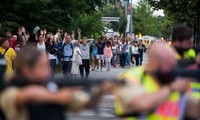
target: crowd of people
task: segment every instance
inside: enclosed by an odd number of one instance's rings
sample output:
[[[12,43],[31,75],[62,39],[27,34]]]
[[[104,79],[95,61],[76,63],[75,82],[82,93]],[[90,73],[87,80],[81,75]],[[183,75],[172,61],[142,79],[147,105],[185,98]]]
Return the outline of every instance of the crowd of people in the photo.
[[[105,94],[111,93],[115,96],[114,103],[114,109],[115,115],[124,119],[136,119],[141,120],[145,119],[152,120],[198,120],[200,117],[200,90],[198,81],[199,77],[200,57],[199,50],[192,48],[193,44],[193,33],[191,29],[183,25],[173,28],[172,46],[162,43],[154,44],[149,48],[148,55],[148,61],[146,65],[142,67],[134,67],[128,70],[123,71],[118,77],[118,83],[105,80],[102,84],[98,84],[90,94],[85,92],[82,88],[75,86],[62,88],[58,86],[53,86],[49,78],[55,70],[57,64],[61,63],[63,75],[76,77],[80,71],[81,78],[85,78],[89,77],[91,63],[92,65],[92,70],[102,70],[105,65],[107,71],[110,71],[111,65],[116,68],[118,62],[121,67],[129,67],[131,63],[135,62],[136,66],[142,65],[142,60],[145,47],[141,41],[135,42],[129,37],[123,38],[123,35],[107,39],[107,37],[101,37],[97,40],[92,39],[82,38],[80,29],[77,30],[78,39],[76,41],[73,34],[64,33],[62,30],[58,30],[56,34],[51,33],[46,30],[42,30],[38,27],[34,28],[35,36],[35,42],[29,40],[29,34],[23,26],[18,31],[18,35],[13,36],[9,30],[6,34],[6,38],[1,39],[1,44],[0,51],[7,60],[6,78],[7,77],[12,79],[1,88],[0,107],[0,120],[4,117],[8,120],[66,120],[66,110],[79,110],[83,108],[95,108],[92,106],[98,104],[100,98]],[[12,78],[13,70],[16,74]],[[177,72],[177,66],[179,71]],[[13,60],[15,64],[13,65]]]
[[[120,36],[114,36],[110,38],[103,36],[95,40],[93,38],[89,39],[85,37],[81,38],[81,31],[79,28],[77,31],[77,35],[78,39],[75,41],[75,33],[68,33],[61,30],[59,28],[55,34],[46,30],[47,29],[42,29],[38,26],[34,28],[34,38],[30,40],[30,33],[23,27],[19,27],[17,34],[15,36],[11,30],[6,31],[5,36],[1,38],[1,44],[0,51],[2,55],[6,57],[8,63],[7,66],[6,79],[11,78],[14,69],[13,62],[19,51],[23,48],[27,46],[29,47],[33,47],[37,49],[43,53],[47,53],[50,63],[53,74],[56,72],[56,68],[60,68],[65,76],[77,77],[79,73],[82,78],[88,78],[90,71],[90,65],[92,71],[102,71],[105,66],[106,71],[110,71],[112,67],[113,68],[118,67],[118,63],[122,68],[126,67],[130,67],[132,63],[137,66],[141,66],[143,59],[143,54],[146,49],[145,45],[141,41],[137,41],[129,37],[124,37],[123,34]]]

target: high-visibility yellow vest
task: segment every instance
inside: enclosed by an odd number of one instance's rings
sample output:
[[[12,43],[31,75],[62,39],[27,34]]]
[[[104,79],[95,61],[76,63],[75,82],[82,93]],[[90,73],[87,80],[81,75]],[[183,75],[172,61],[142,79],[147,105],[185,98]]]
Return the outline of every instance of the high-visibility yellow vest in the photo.
[[[179,60],[183,58],[185,58],[192,59],[196,57],[196,53],[194,49],[190,48],[192,49],[188,49],[190,50],[184,52],[182,57],[181,55],[177,53],[176,58]]]
[[[189,89],[188,90],[192,97],[196,99],[200,99],[200,83],[196,82],[190,82]],[[176,56],[178,60],[183,59],[181,58],[191,59],[195,59],[196,55],[196,53],[194,49],[189,49],[189,50],[184,52],[183,56],[180,56],[177,52],[177,56]]]
[[[154,112],[143,115],[140,117],[136,116],[138,117],[132,116],[134,117],[128,117],[124,119],[129,120],[141,120],[139,119],[146,120],[179,120],[181,115],[181,103],[180,94],[177,92],[175,92],[171,94],[168,100],[158,107]],[[158,84],[154,81],[152,77],[146,74],[144,74],[144,69],[139,67],[140,68],[133,68],[123,73],[119,76],[120,79],[124,79],[132,81],[134,84],[138,84],[141,83],[141,84],[144,88],[146,93],[154,93],[158,91],[159,91],[160,88]],[[125,114],[124,112],[126,108],[123,108],[123,106],[120,102],[120,98],[119,100],[116,95],[116,100],[114,104],[115,108],[115,111],[116,115],[121,116]],[[129,92],[131,92],[130,90]]]

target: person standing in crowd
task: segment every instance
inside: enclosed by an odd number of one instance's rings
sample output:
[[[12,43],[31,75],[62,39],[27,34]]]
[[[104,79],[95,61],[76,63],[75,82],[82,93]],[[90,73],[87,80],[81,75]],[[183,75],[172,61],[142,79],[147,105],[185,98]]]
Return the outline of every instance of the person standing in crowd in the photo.
[[[97,57],[98,49],[96,41],[92,46],[92,51],[91,55],[92,61],[92,71],[93,71],[97,68],[95,67],[99,67],[97,66],[98,62]]]
[[[100,71],[102,71],[104,59],[104,52],[103,54],[104,51],[105,43],[103,39],[101,38],[99,38],[99,41],[97,45],[98,49],[97,55],[98,65],[99,67],[99,59],[100,61]]]
[[[139,58],[139,64],[141,67],[143,60],[143,56],[145,49],[146,49],[144,43],[143,45],[141,39],[139,42],[138,40],[138,44]]]
[[[15,60],[16,54],[13,48],[9,47],[9,41],[5,39],[2,39],[1,42],[0,53],[5,57],[7,64],[6,70],[5,79],[9,81],[12,76],[14,72],[13,67],[13,61]]]
[[[38,33],[38,39],[37,48],[40,52],[45,53],[46,53],[46,47],[45,40],[45,36],[42,30],[41,30],[39,35]]]
[[[56,56],[58,52],[58,51],[55,47],[55,43],[53,38],[53,34],[52,33],[48,33],[50,34],[47,34],[47,39],[45,43],[46,50],[48,55],[48,58],[50,62],[50,64],[52,71],[53,75],[55,73],[55,69],[57,61],[57,56]]]
[[[130,60],[132,64],[135,64],[134,57],[133,50],[135,47],[133,41],[130,45]]]
[[[118,44],[117,46],[117,41],[113,41],[112,46],[112,52],[113,56],[111,60],[113,66],[115,69],[117,62],[117,50]]]
[[[123,41],[121,46],[121,50],[120,61],[120,65],[123,69],[125,67],[126,63],[126,51],[128,46],[127,45],[125,41]]]
[[[106,45],[104,49],[104,54],[105,58],[106,66],[107,71],[110,71],[111,58],[113,57],[112,48],[111,43],[109,40],[106,44]]]
[[[17,42],[17,40],[16,39],[12,37],[12,31],[10,30],[11,31],[7,31],[5,36],[6,38],[9,42],[9,46],[14,49],[15,49]]]
[[[19,49],[26,45],[27,40],[26,39],[26,31],[24,27],[20,27],[18,30],[17,41],[17,47],[16,45],[17,49],[16,47],[17,51],[21,50]]]
[[[82,43],[82,44],[80,43],[81,37],[81,31],[82,30],[78,29],[78,35],[79,47],[81,51],[82,65],[80,65],[80,74],[82,78],[87,78],[89,77],[90,69],[90,47],[93,43],[94,41],[93,39],[88,42],[88,39],[87,38],[83,38]],[[84,76],[84,69],[86,73]]]
[[[134,58],[135,60],[136,67],[137,66],[139,66],[139,57],[140,57],[138,49],[138,44],[136,42],[135,45],[134,43],[132,47],[131,45],[132,58]],[[131,60],[134,61],[133,59]]]
[[[72,63],[72,67],[71,71],[72,77],[76,78],[79,72],[79,66],[83,64],[82,61],[81,55],[81,51],[79,47],[78,46],[78,42],[75,42],[74,51],[73,52]]]
[[[130,42],[127,38],[126,43],[126,47],[127,45],[126,50],[125,62],[125,66],[128,66],[129,69],[130,65],[130,52],[129,54],[130,50]]]
[[[139,67],[131,69],[126,72],[122,73],[119,78],[125,80],[130,81],[130,83],[127,87],[128,92],[124,92],[123,93],[124,89],[116,91],[117,98],[118,98],[115,102],[115,108],[116,114],[120,116],[124,116],[128,119],[135,120],[141,119],[154,120],[183,120],[184,115],[191,116],[194,120],[200,118],[199,109],[200,104],[199,100],[194,99],[187,93],[188,83],[188,79],[179,77],[177,79],[173,77],[170,73],[175,69],[177,64],[175,51],[166,44],[158,44],[152,45],[149,51],[148,61],[147,66],[143,67]],[[182,97],[183,93],[187,95],[187,97]]]
[[[61,50],[62,54],[62,67],[63,73],[64,75],[69,77],[70,75],[71,77],[71,74],[72,61],[74,46],[75,40],[72,40],[72,39],[70,35],[66,35],[63,41]]]

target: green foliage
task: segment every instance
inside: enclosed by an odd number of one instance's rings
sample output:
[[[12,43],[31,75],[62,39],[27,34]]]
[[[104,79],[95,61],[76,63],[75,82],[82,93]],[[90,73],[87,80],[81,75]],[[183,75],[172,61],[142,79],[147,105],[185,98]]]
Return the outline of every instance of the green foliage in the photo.
[[[0,10],[1,12],[0,23],[2,23],[2,29],[7,29],[7,28],[16,30],[19,26],[25,26],[31,33],[35,26],[39,26],[43,28],[47,28],[50,31],[54,31],[59,28],[68,31],[74,30],[79,26],[81,26],[81,28],[87,28],[88,26],[94,26],[94,27],[90,29],[92,30],[82,31],[84,35],[92,34],[91,31],[96,32],[100,25],[101,26],[99,22],[96,21],[100,21],[100,16],[97,12],[97,9],[101,9],[103,6],[109,2],[114,2],[111,0],[0,0]],[[88,22],[87,23],[80,22],[82,21],[86,21]],[[89,20],[92,25],[88,23]],[[94,25],[94,23],[96,23],[99,25]],[[95,30],[93,29],[96,27],[98,28]],[[93,18],[95,20],[90,20]],[[83,25],[88,25],[86,26]]]
[[[92,14],[94,15],[90,16],[86,14],[84,14],[80,16],[79,17],[77,21],[77,25],[78,24],[80,29],[85,32],[82,33],[83,38],[84,37],[91,37],[91,35],[99,34],[100,36],[102,30],[103,32],[104,28],[104,27],[101,21],[100,22],[101,16],[101,14],[99,13],[95,14]]]
[[[198,0],[158,0],[148,0],[149,3],[156,9],[161,9],[165,10],[165,15],[169,17],[168,18],[172,20],[176,23],[181,23],[185,22],[189,24],[190,25],[194,25],[196,21],[198,18],[200,11],[199,7],[200,3],[200,1]]]
[[[161,17],[153,16],[153,11],[151,7],[151,6],[148,5],[147,2],[143,1],[144,2],[139,2],[139,5],[135,8],[133,8],[133,31],[135,34],[142,33],[144,35],[150,35],[159,37],[163,34],[165,33],[162,33],[162,28],[161,26],[164,19],[165,18]]]
[[[113,28],[114,31],[119,31],[120,33],[124,33],[124,32],[126,28],[126,23],[125,12],[125,8],[121,7],[120,8],[116,8],[116,6],[114,5],[109,5],[105,7],[102,12],[104,17],[120,17],[120,21],[119,23],[117,22],[111,22],[106,26],[109,28]]]

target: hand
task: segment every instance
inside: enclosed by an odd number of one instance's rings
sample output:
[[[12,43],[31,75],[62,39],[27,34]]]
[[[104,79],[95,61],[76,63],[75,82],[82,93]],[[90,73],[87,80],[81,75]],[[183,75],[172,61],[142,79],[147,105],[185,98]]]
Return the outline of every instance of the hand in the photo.
[[[43,32],[44,32],[45,35],[47,32],[47,30],[45,28]]]
[[[71,37],[74,38],[74,34],[73,31]]]
[[[42,31],[41,29],[40,34],[43,35],[44,33],[43,29]]]
[[[170,85],[172,86],[170,86],[172,90],[180,92],[184,92],[187,91],[188,87],[189,84],[188,79],[184,78],[180,78],[176,80]]]
[[[78,28],[77,32],[79,33],[77,34],[81,34],[81,29]]]
[[[101,92],[103,93],[112,92],[112,91],[116,86],[116,84],[111,81],[107,81],[103,82],[100,88]]]
[[[68,33],[66,31],[64,34],[65,38],[66,37]]]
[[[21,27],[22,32],[25,33],[25,28],[23,27]]]

